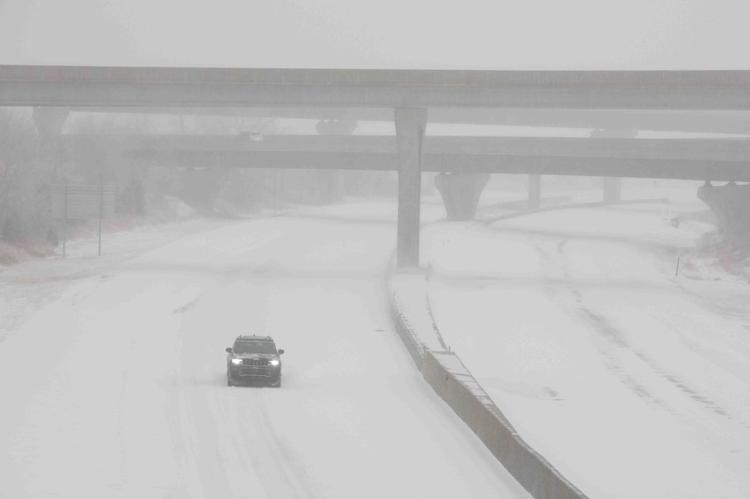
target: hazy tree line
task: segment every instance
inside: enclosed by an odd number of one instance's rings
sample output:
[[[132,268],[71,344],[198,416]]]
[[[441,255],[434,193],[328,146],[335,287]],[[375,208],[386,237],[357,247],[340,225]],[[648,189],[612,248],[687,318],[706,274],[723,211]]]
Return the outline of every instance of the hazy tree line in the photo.
[[[42,138],[36,128],[30,112],[0,109],[0,240],[13,244],[56,244],[63,222],[55,217],[52,199],[65,183],[97,184],[101,182],[113,186],[115,193],[115,216],[124,219],[135,219],[148,216],[167,218],[193,213],[216,215],[243,216],[266,209],[281,209],[292,204],[335,202],[348,195],[367,196],[392,196],[396,187],[395,176],[381,172],[355,172],[253,169],[204,169],[149,166],[121,157],[93,144],[86,152],[86,157],[70,158],[54,139]],[[69,119],[63,133],[92,134],[134,134],[161,131],[146,118],[132,117],[125,121],[104,115],[97,118]],[[225,123],[206,120],[190,123],[187,133],[231,133]],[[255,125],[266,133],[279,132],[274,122],[269,120]],[[67,224],[80,226],[87,222],[71,220]]]
[[[53,166],[45,157],[42,145],[30,120],[21,114],[5,111],[0,114],[0,235],[4,241],[16,242],[21,240],[40,239],[50,228],[51,221],[50,204],[51,189],[56,176]]]

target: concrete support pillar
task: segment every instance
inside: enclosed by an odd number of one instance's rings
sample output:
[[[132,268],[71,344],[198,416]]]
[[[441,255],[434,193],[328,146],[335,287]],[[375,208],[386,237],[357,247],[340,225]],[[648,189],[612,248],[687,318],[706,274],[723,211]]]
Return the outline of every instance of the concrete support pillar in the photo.
[[[621,179],[613,177],[603,177],[602,180],[603,195],[602,199],[604,203],[613,203],[621,201]],[[590,137],[593,138],[635,138],[637,135],[637,130],[633,129],[596,129],[591,132]]]
[[[539,209],[541,206],[541,175],[537,174],[529,174],[528,177],[528,209],[531,210]]]
[[[421,161],[422,147],[426,125],[427,110],[419,108],[396,108],[395,113],[395,119],[398,165],[398,211],[397,234],[397,266],[401,268],[406,267],[414,267],[419,265],[420,214],[421,188]]]
[[[475,216],[477,207],[483,190],[491,177],[487,174],[441,173],[435,177],[435,184],[439,191],[442,197],[446,211],[447,218],[450,220],[472,220]]]
[[[614,177],[602,177],[603,193],[603,203],[613,203],[621,201],[621,179]]]

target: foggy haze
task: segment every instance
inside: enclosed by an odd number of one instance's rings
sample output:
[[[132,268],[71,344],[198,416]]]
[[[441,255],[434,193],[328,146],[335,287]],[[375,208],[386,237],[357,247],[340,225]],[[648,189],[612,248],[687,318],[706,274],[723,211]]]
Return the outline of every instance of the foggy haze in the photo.
[[[450,2],[387,0],[369,3],[340,0],[309,1],[169,0],[154,2],[139,0],[124,2],[89,0],[54,1],[34,0],[3,0],[0,4],[0,64],[40,64],[162,66],[448,69],[748,69],[749,65],[743,49],[750,41],[745,21],[750,15],[750,4],[741,0],[706,1],[660,0],[603,1],[599,0],[468,1]]]
[[[748,497],[750,482],[750,124],[749,3],[736,1],[500,1],[428,2],[180,1],[0,0],[0,499],[37,498],[530,498],[534,499]]]

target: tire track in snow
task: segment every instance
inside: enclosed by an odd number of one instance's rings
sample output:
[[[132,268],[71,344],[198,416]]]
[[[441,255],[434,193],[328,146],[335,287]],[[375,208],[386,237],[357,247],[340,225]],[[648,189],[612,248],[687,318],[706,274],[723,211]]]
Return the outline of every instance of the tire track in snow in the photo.
[[[229,391],[228,396],[216,393],[223,410],[225,421],[229,421],[232,429],[234,454],[242,464],[243,469],[254,470],[268,498],[292,498],[305,499],[316,497],[310,492],[312,488],[306,475],[300,466],[296,465],[299,461],[290,449],[276,433],[269,419],[265,406],[264,392],[268,388],[252,387],[234,387],[230,389],[217,382],[217,391]],[[237,410],[237,396],[246,397],[240,403],[243,410]]]
[[[552,256],[546,246],[549,242],[535,238],[531,240],[535,249],[548,268],[545,277],[555,273],[560,273],[558,281],[564,283],[563,288],[574,300],[577,308],[594,330],[600,333],[610,346],[609,348],[596,344],[606,366],[620,382],[641,399],[651,405],[668,412],[674,414],[667,404],[629,373],[616,354],[615,350],[626,350],[630,347],[620,331],[616,328],[603,316],[593,311],[585,305],[582,292],[574,286],[568,267],[564,259]],[[570,304],[559,298],[560,286],[555,285],[551,280],[546,277],[546,294],[553,300],[561,304],[563,308],[570,308]],[[564,239],[557,242],[555,246],[558,257],[564,255],[564,249],[567,244],[568,240]]]
[[[226,289],[244,280],[243,276],[220,273],[203,286],[202,295],[173,310],[173,314],[180,314],[186,325],[183,331],[185,347],[181,360],[188,369],[185,375],[189,377],[185,399],[186,407],[180,412],[189,419],[188,438],[199,441],[192,454],[197,457],[197,467],[200,474],[205,497],[245,497],[261,488],[265,497],[305,499],[314,497],[309,479],[289,448],[277,434],[266,411],[265,388],[227,387],[223,372],[217,371],[215,363],[208,364],[204,351],[215,346],[215,338],[206,332],[211,330],[214,321],[213,312],[222,300]],[[273,241],[275,237],[264,239],[253,247]]]
[[[676,414],[667,404],[649,390],[633,376],[628,373],[626,368],[613,352],[614,349],[628,350],[629,347],[622,337],[621,333],[605,318],[582,305],[580,309],[583,314],[593,326],[593,329],[603,335],[605,338],[615,348],[601,348],[601,346],[597,345],[600,352],[606,359],[605,363],[610,371],[614,373],[621,382],[642,399],[650,404],[658,407],[672,414]]]
[[[528,239],[547,266],[548,270],[545,274],[547,296],[561,303],[563,307],[576,309],[585,319],[613,348],[599,348],[609,370],[627,387],[646,402],[672,414],[677,414],[668,404],[630,374],[624,364],[614,352],[618,350],[632,354],[636,358],[650,371],[700,407],[749,429],[750,424],[732,415],[720,404],[691,386],[684,380],[660,366],[658,362],[626,340],[622,332],[613,325],[608,319],[585,304],[583,292],[575,286],[564,251],[570,239],[560,239],[554,242],[547,237],[529,234]],[[559,298],[560,282],[564,290],[572,298],[576,305],[572,306]],[[486,222],[476,225],[484,230],[499,232],[506,232],[502,226],[489,227]],[[516,218],[527,213],[509,215],[504,218]],[[555,246],[555,252],[549,250],[550,245]]]
[[[295,497],[306,498],[314,498],[312,483],[299,458],[295,454],[292,447],[288,445],[276,430],[268,413],[265,397],[265,390],[261,390],[260,395],[262,402],[257,406],[260,424],[264,430],[262,433],[274,459],[275,464],[281,476],[283,476],[288,487],[296,492]],[[269,388],[273,391],[278,391],[278,389]]]
[[[548,276],[559,274],[557,281],[563,283],[567,292],[573,299],[577,308],[591,325],[596,330],[617,349],[631,353],[644,364],[648,369],[700,407],[749,429],[750,423],[733,416],[717,402],[691,386],[678,376],[661,367],[658,362],[626,341],[622,333],[602,315],[597,313],[585,304],[582,291],[574,286],[564,251],[570,239],[559,239],[556,244],[556,253],[549,251],[548,247],[556,234],[513,229],[492,225],[493,223],[535,214],[541,211],[558,211],[565,208],[554,206],[542,210],[526,211],[518,213],[508,213],[497,217],[480,220],[476,226],[486,231],[526,235],[540,256],[542,261],[547,263],[549,269]],[[676,414],[673,410],[669,409],[665,402],[651,392],[628,373],[623,363],[612,354],[612,349],[599,349],[605,358],[607,367],[630,389],[642,399],[671,413]],[[547,278],[547,295],[559,301],[558,293],[559,285],[554,284],[555,279]],[[644,246],[648,249],[664,250],[665,246],[622,240],[632,245]],[[694,298],[698,297],[696,293],[678,284],[678,287]],[[584,204],[578,207],[602,206],[600,204]],[[565,308],[570,308],[570,304],[564,304]]]
[[[565,249],[569,240],[563,239],[557,243],[556,248],[557,257],[551,257],[550,252],[543,247],[543,243],[534,242],[534,246],[546,261],[553,262],[562,272],[568,293],[572,295],[580,311],[591,325],[612,345],[616,348],[630,353],[642,362],[652,372],[699,406],[717,415],[739,424],[745,428],[750,429],[750,425],[732,416],[726,409],[706,395],[691,387],[678,376],[661,367],[657,361],[630,343],[622,332],[605,317],[588,306],[585,302],[582,291],[575,286],[565,255]],[[672,414],[676,414],[673,410],[669,409],[666,403],[648,390],[631,376],[626,374],[626,367],[609,352],[601,350],[612,363],[608,363],[608,367],[616,369],[616,373],[627,386],[642,398],[667,410]]]

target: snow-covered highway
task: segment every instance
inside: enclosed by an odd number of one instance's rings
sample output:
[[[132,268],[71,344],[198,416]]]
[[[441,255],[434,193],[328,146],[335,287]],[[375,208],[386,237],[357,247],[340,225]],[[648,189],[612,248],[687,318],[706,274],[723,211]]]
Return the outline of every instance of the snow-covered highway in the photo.
[[[433,312],[445,340],[459,355],[523,437],[590,497],[746,497],[750,486],[750,318],[747,307],[750,291],[746,282],[721,271],[701,267],[701,260],[688,257],[700,236],[712,228],[705,223],[685,221],[677,229],[669,223],[670,210],[706,210],[694,198],[676,208],[657,203],[550,211],[510,218],[491,224],[443,224],[427,229],[422,260],[432,266],[430,293]],[[677,254],[683,254],[683,268],[678,277],[674,276]]]
[[[85,257],[28,262],[0,272],[0,288],[5,296],[0,349],[0,497],[138,498],[229,497],[374,497],[522,497],[526,495],[476,438],[422,380],[389,324],[381,277],[394,245],[392,224],[282,217],[220,225],[187,233],[169,242],[124,258],[97,259]],[[228,388],[225,383],[225,349],[237,334],[273,334],[284,355],[284,388]]]

